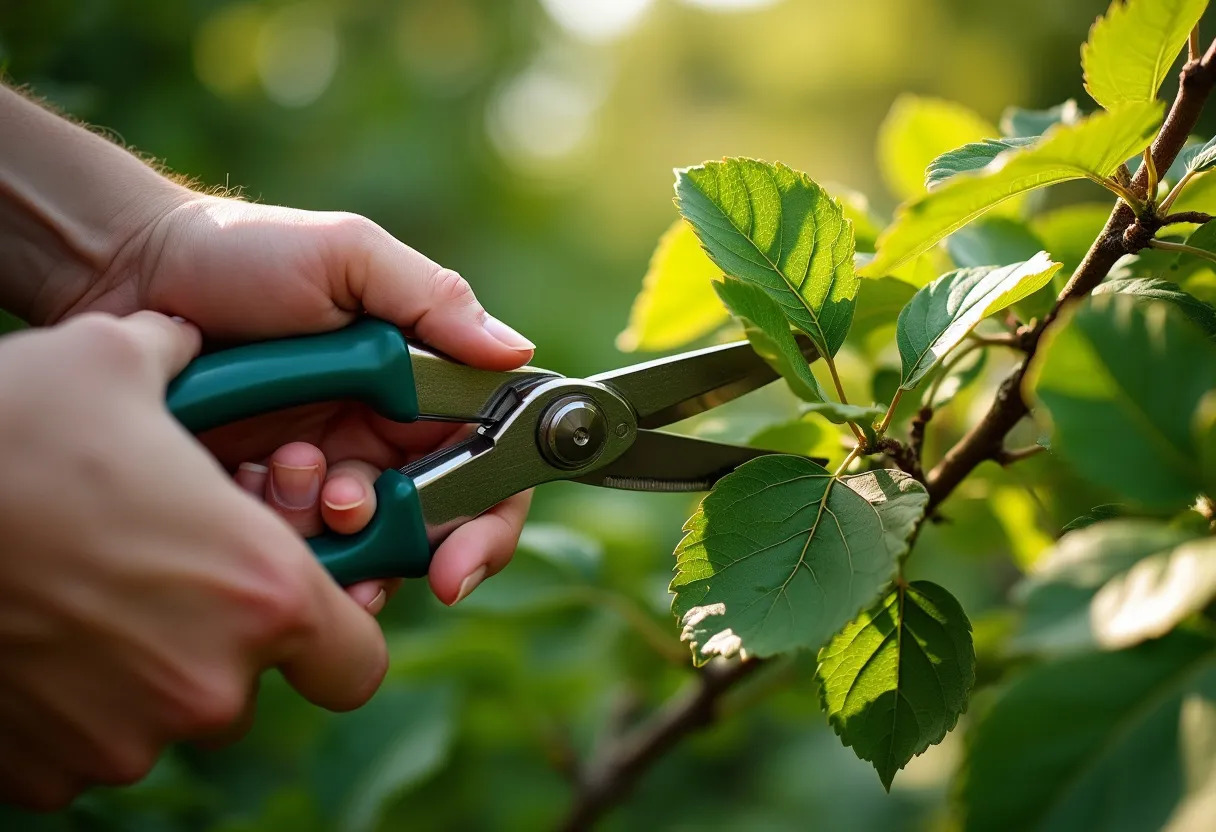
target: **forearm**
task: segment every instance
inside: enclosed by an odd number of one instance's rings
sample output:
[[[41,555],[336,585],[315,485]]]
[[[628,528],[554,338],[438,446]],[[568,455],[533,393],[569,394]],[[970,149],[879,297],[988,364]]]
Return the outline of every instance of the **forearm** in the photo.
[[[189,194],[185,188],[164,177],[129,152],[35,104],[0,83],[0,306],[36,324],[55,320],[84,297],[125,255],[163,214]]]

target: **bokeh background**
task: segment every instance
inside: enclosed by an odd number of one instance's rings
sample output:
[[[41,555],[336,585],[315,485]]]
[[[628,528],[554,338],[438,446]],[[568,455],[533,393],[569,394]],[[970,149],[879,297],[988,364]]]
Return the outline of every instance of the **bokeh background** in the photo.
[[[671,168],[729,154],[784,161],[818,179],[865,191],[880,214],[893,207],[874,160],[878,127],[899,92],[958,100],[994,122],[1006,106],[1047,107],[1072,96],[1091,108],[1081,86],[1078,47],[1106,0],[376,0],[0,0],[0,62],[10,79],[205,186],[225,186],[261,202],[365,213],[400,238],[469,278],[487,307],[537,342],[536,363],[569,374],[586,374],[636,360],[614,348],[658,235],[674,220]],[[693,500],[685,495],[643,496],[555,484],[542,489],[518,562],[455,610],[444,609],[419,585],[405,589],[384,614],[394,657],[389,682],[368,708],[339,718],[308,707],[268,678],[254,734],[226,752],[177,749],[140,787],[85,796],[71,811],[47,818],[0,814],[3,829],[202,830],[540,829],[558,824],[569,803],[568,763],[601,743],[607,725],[632,719],[679,689],[689,675],[666,593],[674,547]],[[948,796],[962,741],[957,734],[913,762],[886,796],[872,769],[839,744],[819,711],[811,657],[777,663],[727,702],[728,717],[663,760],[606,824],[609,829],[859,830],[949,829]],[[1013,474],[990,472],[955,496],[951,524],[927,530],[917,549],[921,567],[960,597],[975,623],[983,683],[1004,671],[984,650],[1007,627],[1003,613],[992,614],[1017,572],[1075,514],[1102,500],[1080,487],[1054,501],[1032,493]],[[714,425],[719,435],[744,438],[756,412],[790,406],[779,391],[730,411]]]

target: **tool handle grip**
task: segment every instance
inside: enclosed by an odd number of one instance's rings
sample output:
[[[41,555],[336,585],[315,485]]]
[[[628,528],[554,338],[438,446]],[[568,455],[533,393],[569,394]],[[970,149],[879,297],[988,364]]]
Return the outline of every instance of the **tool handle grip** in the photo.
[[[253,416],[293,406],[342,399],[355,399],[366,403],[382,415],[395,421],[415,421],[419,412],[408,344],[399,329],[386,322],[368,318],[337,331],[248,344],[204,355],[192,362],[169,386],[166,401],[171,412],[188,429],[195,433]]]
[[[380,578],[417,578],[427,575],[432,553],[427,536],[417,490],[410,478],[396,470],[383,471],[376,482],[377,510],[366,528],[352,536],[328,532],[307,541],[314,553],[336,581],[345,586],[364,580]]]

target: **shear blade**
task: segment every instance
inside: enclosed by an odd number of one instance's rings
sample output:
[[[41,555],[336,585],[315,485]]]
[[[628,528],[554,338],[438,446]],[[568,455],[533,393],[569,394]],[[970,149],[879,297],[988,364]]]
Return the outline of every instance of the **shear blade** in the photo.
[[[721,478],[749,460],[774,453],[763,449],[738,446],[658,431],[640,430],[633,445],[619,457],[607,465],[588,474],[575,478],[577,482],[616,489],[667,492],[684,492],[707,491]]]
[[[661,427],[703,412],[761,387],[777,379],[779,375],[764,359],[758,356],[747,340],[676,355],[599,374],[587,380],[610,385],[632,403],[637,413],[639,428]],[[818,352],[808,339],[799,335],[799,344],[809,363],[818,358]]]

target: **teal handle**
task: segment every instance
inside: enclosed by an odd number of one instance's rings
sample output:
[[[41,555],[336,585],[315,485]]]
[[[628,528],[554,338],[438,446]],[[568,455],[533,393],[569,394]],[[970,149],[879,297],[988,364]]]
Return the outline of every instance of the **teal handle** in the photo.
[[[366,528],[350,536],[327,533],[307,540],[314,553],[335,579],[344,586],[365,580],[390,577],[417,578],[427,574],[432,557],[417,491],[412,480],[397,470],[385,470],[376,481],[377,511]]]
[[[293,337],[241,346],[201,356],[189,365],[169,386],[166,400],[170,410],[191,432],[199,432],[245,418],[293,406],[340,399],[355,399],[365,402],[382,415],[395,421],[415,421],[419,412],[408,345],[402,333],[395,326],[380,320],[364,319],[344,329],[316,335]]]
[[[200,356],[168,386],[167,407],[186,428],[196,433],[256,415],[298,405],[343,399],[360,400],[395,422],[417,420],[419,411],[408,344],[399,329],[380,320],[364,319],[345,329],[327,333],[250,344]],[[387,470],[376,480],[377,510],[366,529],[354,535],[325,534],[307,540],[315,555],[342,586],[374,578],[425,576],[432,556],[418,493],[412,479],[395,470]]]

